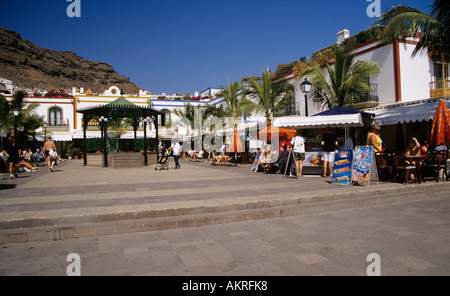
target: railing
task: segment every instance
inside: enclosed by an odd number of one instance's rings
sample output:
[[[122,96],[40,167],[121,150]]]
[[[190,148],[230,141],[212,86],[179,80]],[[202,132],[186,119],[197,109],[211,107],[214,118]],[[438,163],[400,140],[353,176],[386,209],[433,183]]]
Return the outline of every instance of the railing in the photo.
[[[131,139],[127,139],[107,138],[107,149],[108,153],[122,151],[144,151],[144,138]],[[104,138],[92,137],[86,139],[86,146],[88,152],[92,152],[99,151],[104,152]],[[147,149],[154,150],[157,148],[157,142],[156,138],[147,138],[146,143]]]
[[[48,121],[48,119],[44,119],[45,123],[46,121],[49,127],[68,127],[69,125],[69,119],[53,120]]]
[[[282,110],[275,112],[274,116],[277,117],[283,116],[300,115],[300,111],[299,111],[292,109],[285,109],[287,110]]]
[[[437,98],[446,97],[450,96],[450,80],[440,80],[438,81],[434,81],[429,83],[430,87],[430,98]]]
[[[370,83],[369,82],[370,91],[363,94],[357,102],[353,104],[351,104],[347,106],[346,107],[354,109],[358,109],[374,107],[378,105],[379,103],[379,97],[377,93],[378,84]]]
[[[379,98],[377,92],[378,84],[370,83],[369,86],[371,90],[371,91],[364,94],[361,98],[360,102],[379,102]]]

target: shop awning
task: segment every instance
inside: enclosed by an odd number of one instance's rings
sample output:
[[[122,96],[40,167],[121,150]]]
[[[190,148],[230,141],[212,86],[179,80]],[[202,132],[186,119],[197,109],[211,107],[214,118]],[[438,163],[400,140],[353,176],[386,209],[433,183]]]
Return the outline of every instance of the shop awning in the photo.
[[[362,118],[360,113],[355,114],[329,115],[321,115],[309,117],[292,116],[275,118],[273,122],[273,126],[278,127],[285,127],[298,129],[309,128],[324,128],[329,126],[332,127],[354,127],[363,126]]]
[[[376,114],[374,120],[378,122],[381,126],[388,125],[394,125],[398,123],[420,122],[425,121],[432,121],[438,104],[440,99],[433,99],[429,100],[424,100],[392,105],[381,108],[374,109],[369,111]],[[450,98],[444,98],[444,100],[450,108]]]
[[[332,115],[352,114],[355,114],[360,113],[363,119],[369,119],[374,117],[376,115],[373,113],[371,113],[363,111],[350,109],[337,106],[339,107],[335,107],[314,115],[312,116]]]
[[[72,141],[73,137],[73,134],[70,132],[66,132],[64,133],[47,133],[47,136],[51,136],[53,141]],[[40,141],[46,141],[46,140],[43,134],[39,134],[41,135],[36,135],[35,138]]]

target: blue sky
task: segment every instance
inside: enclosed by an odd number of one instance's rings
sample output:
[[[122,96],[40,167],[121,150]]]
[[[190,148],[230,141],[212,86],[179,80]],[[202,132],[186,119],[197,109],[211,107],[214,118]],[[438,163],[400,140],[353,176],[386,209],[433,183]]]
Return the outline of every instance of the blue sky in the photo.
[[[200,92],[209,87],[220,87],[244,77],[259,76],[268,66],[274,72],[278,64],[289,63],[336,42],[336,33],[345,28],[353,35],[372,26],[375,19],[368,16],[365,9],[372,3],[367,0],[318,0],[314,1],[292,0],[102,0],[80,0],[81,18],[69,18],[65,11],[71,3],[67,0],[0,0],[1,14],[0,25],[17,33],[41,47],[61,51],[71,51],[88,60],[106,62],[112,65],[119,74],[127,76],[139,87],[156,94],[183,94]],[[372,0],[379,1],[382,12],[393,5],[400,3],[414,7],[429,13],[432,0]]]

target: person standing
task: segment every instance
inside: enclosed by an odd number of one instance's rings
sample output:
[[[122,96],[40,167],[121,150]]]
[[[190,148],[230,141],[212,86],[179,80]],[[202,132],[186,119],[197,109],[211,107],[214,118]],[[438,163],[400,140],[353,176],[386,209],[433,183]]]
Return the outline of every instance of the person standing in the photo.
[[[8,161],[10,175],[10,179],[17,178],[18,178],[17,171],[20,165],[20,151],[18,147],[17,143],[15,143],[15,137],[11,134],[8,139],[8,141],[5,146],[3,152],[8,158],[7,163]]]
[[[303,166],[303,162],[305,158],[305,144],[306,140],[305,138],[301,136],[301,129],[297,130],[297,136],[292,139],[291,141],[293,154],[298,168],[297,177],[302,177]]]
[[[372,127],[371,131],[368,133],[367,138],[367,146],[373,146],[374,152],[376,154],[378,154],[382,152],[382,146],[383,142],[379,134],[380,129],[380,125],[376,124],[375,123]]]
[[[176,142],[172,143],[171,147],[174,159],[175,165],[175,169],[179,169],[180,168],[179,159],[179,155],[181,148],[181,147],[177,139]]]
[[[276,174],[280,174],[285,171],[289,154],[289,149],[290,149],[288,145],[284,145],[282,148],[282,152],[277,162],[274,165],[279,168],[278,169],[276,173]]]
[[[51,139],[51,135],[48,135],[47,138],[46,142],[45,142],[43,147],[44,153],[44,157],[47,162],[48,166],[50,172],[54,172],[53,167],[55,163],[56,159],[56,157],[50,155],[50,151],[53,150],[56,154],[57,152],[56,147],[54,143]]]
[[[323,147],[323,177],[327,177],[327,168],[329,168],[330,174],[330,178],[332,175],[333,163],[335,150],[338,145],[338,144],[336,136],[332,133],[332,131],[331,127],[327,127],[326,132],[322,139],[321,144]]]

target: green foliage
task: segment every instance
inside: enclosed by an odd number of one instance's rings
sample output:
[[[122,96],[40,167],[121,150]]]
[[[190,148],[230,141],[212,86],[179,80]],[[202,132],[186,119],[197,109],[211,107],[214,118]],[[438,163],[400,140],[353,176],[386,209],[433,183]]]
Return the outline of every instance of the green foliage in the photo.
[[[76,147],[74,142],[70,142],[67,146],[66,149],[66,153],[65,153],[67,157],[73,157],[78,154],[81,150],[79,147]]]
[[[450,4],[448,0],[434,0],[431,14],[427,14],[417,9],[404,5],[400,5],[392,6],[390,10],[383,14],[377,21],[377,23],[386,26],[380,37],[385,41],[390,42],[396,38],[418,37],[419,41],[414,50],[412,55],[414,56],[427,50],[429,54],[442,58],[450,56]]]
[[[254,77],[250,77],[249,82],[250,89],[248,92],[248,96],[256,97],[258,103],[253,103],[252,101],[248,101],[247,105],[249,110],[253,111],[262,112],[266,118],[267,122],[267,125],[271,125],[271,117],[278,111],[286,108],[290,104],[291,96],[289,95],[293,93],[293,87],[285,80],[281,80],[273,82],[269,71],[268,71],[262,73],[262,79],[260,80]]]
[[[378,39],[384,30],[386,26],[377,25],[365,30],[360,32],[353,36],[351,36],[343,41],[342,45],[349,49],[353,48],[357,46],[373,40]]]
[[[223,108],[224,116],[233,118],[233,120],[239,117],[242,117],[246,112],[246,106],[248,105],[248,101],[246,98],[247,92],[245,89],[242,81],[236,81],[232,83],[229,82],[228,87],[222,90],[222,91],[216,95],[224,97],[224,104]]]
[[[363,94],[371,90],[368,84],[368,79],[370,75],[380,72],[378,64],[367,62],[354,62],[355,55],[351,53],[342,46],[338,46],[335,50],[333,68],[324,58],[323,61],[328,73],[329,79],[327,79],[322,71],[322,66],[316,62],[311,65],[303,74],[310,78],[314,88],[314,101],[329,108],[351,104],[358,102]]]
[[[0,95],[0,131],[4,131],[4,132],[8,131],[11,124],[9,121],[10,121],[10,108],[9,104],[6,99],[3,95]]]
[[[272,79],[276,80],[277,79],[283,76],[292,72],[295,64],[298,62],[294,61],[289,64],[279,64],[276,69],[275,73],[272,74]]]
[[[30,135],[34,137],[36,133],[35,130],[42,126],[43,122],[43,117],[40,117],[35,114],[34,111],[38,105],[34,103],[30,104],[25,104],[24,99],[26,96],[25,92],[21,91],[16,91],[12,99],[9,103],[4,96],[0,95],[0,130],[6,132],[10,132],[13,128],[15,122],[17,118],[17,125],[19,129],[24,131],[18,134],[15,138],[23,142],[27,139],[27,135]],[[17,108],[19,111],[19,115],[15,118],[12,111]]]

